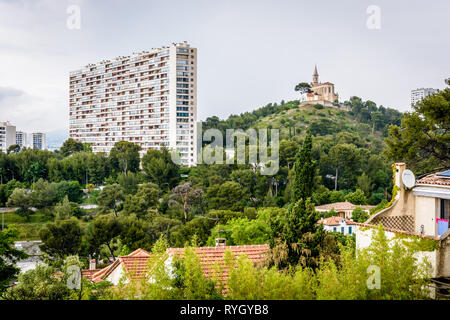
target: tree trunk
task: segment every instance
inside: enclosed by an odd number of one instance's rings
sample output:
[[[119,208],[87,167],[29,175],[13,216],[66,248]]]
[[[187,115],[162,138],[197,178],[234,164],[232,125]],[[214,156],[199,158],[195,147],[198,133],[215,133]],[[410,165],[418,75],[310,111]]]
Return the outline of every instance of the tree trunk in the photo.
[[[338,167],[336,167],[335,183],[335,191],[337,191],[338,179]]]
[[[112,255],[114,262],[116,259],[114,255],[113,250],[111,248],[109,243],[107,243],[107,246],[109,250],[111,255]]]

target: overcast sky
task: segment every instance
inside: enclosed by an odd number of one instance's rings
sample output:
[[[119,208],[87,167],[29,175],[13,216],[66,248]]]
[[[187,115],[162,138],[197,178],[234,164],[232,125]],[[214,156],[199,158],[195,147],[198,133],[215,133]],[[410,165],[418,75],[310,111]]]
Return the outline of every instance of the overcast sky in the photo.
[[[69,72],[88,64],[185,40],[198,49],[198,112],[200,121],[213,114],[221,117],[253,110],[268,103],[296,99],[297,95],[293,89],[296,83],[310,80],[315,63],[318,67],[320,80],[333,82],[343,101],[354,95],[403,111],[409,110],[410,89],[421,87],[444,88],[444,78],[450,77],[450,0],[405,1],[382,1],[376,0],[330,1],[261,1],[241,0],[237,1],[191,0],[176,1],[50,0],[0,0],[0,121],[9,120],[23,131],[68,129],[68,86]],[[81,10],[81,29],[75,30],[67,29],[68,5],[78,5]],[[371,4],[380,7],[380,29],[369,29],[366,22],[370,15],[366,11]]]

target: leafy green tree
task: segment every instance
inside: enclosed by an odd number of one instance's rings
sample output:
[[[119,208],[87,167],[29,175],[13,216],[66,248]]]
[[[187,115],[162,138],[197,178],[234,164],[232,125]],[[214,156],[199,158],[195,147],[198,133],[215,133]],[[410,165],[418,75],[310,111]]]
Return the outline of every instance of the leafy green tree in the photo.
[[[70,138],[65,141],[64,142],[60,149],[60,153],[65,157],[72,155],[72,154],[77,152],[84,151],[84,148],[83,143],[77,141],[71,138]]]
[[[139,166],[140,162],[139,153],[141,147],[130,142],[126,141],[120,141],[115,143],[114,147],[111,150],[109,156],[113,167],[117,173],[122,171],[125,175],[128,171],[135,172],[139,171]]]
[[[251,219],[239,217],[228,220],[226,224],[222,225],[218,225],[211,231],[211,235],[208,240],[207,244],[211,246],[215,246],[215,239],[219,237],[226,237],[227,241],[227,245],[241,245],[264,244],[268,243],[271,232],[268,221],[270,213],[275,209],[272,208],[258,210],[257,216],[255,219]]]
[[[20,151],[20,146],[16,144],[12,144],[14,145],[9,146],[7,150],[7,154],[14,153],[19,153]]]
[[[57,204],[55,206],[54,210],[54,214],[56,221],[61,220],[70,219],[71,217],[75,217],[80,218],[83,213],[82,209],[80,209],[78,205],[75,203],[69,201],[68,196],[65,196],[63,200]]]
[[[333,259],[337,258],[338,252],[338,246],[336,240],[332,235],[325,232],[322,226],[317,224],[317,215],[309,197],[306,201],[302,199],[298,200],[295,204],[290,206],[286,214],[270,216],[269,221],[271,232],[270,242],[271,249],[268,258],[268,262],[280,268],[285,268],[290,266],[299,265],[306,267],[317,268],[321,259]]]
[[[119,202],[124,200],[124,193],[122,188],[117,184],[111,184],[113,185],[108,185],[103,188],[97,198],[97,202],[100,206],[113,210],[114,213],[117,217],[117,206]]]
[[[328,160],[332,165],[335,169],[335,174],[334,178],[335,182],[335,190],[339,189],[338,188],[338,183],[339,179],[346,178],[348,179],[350,175],[356,173],[352,169],[359,166],[360,159],[357,148],[351,144],[337,144],[331,148],[328,154]],[[344,168],[347,168],[347,170],[340,170]]]
[[[32,188],[31,198],[33,206],[37,208],[44,208],[49,207],[55,204],[58,200],[58,192],[56,184],[48,183],[50,182],[44,181],[41,177],[37,182],[33,183]]]
[[[102,184],[105,180],[110,174],[112,169],[109,165],[108,159],[106,153],[90,153],[87,159],[87,163],[89,182],[97,185]]]
[[[264,199],[264,203],[263,203],[265,207],[275,207],[276,205],[273,195],[272,190],[272,188],[269,188],[265,198]]]
[[[428,96],[413,106],[413,112],[405,113],[401,122],[401,126],[393,125],[389,128],[389,138],[386,139],[387,148],[386,153],[389,158],[395,161],[403,161],[407,163],[408,167],[416,169],[422,173],[437,167],[450,167],[450,161],[449,151],[450,141],[450,89],[446,88],[441,92]]]
[[[294,180],[292,190],[292,197],[291,201],[296,202],[301,199],[305,200],[311,197],[313,192],[314,182],[316,163],[312,158],[311,152],[312,150],[312,137],[311,132],[308,132],[304,142],[301,149],[297,153],[295,162],[294,167]]]
[[[345,195],[342,191],[338,190],[340,191],[333,190],[334,191],[331,191],[329,201],[331,203],[340,202],[344,202],[345,200]]]
[[[367,199],[364,194],[364,192],[360,189],[355,190],[357,191],[348,194],[345,198],[348,201],[354,204],[365,204],[367,203]]]
[[[357,186],[363,191],[366,196],[369,196],[372,190],[373,186],[372,181],[370,177],[364,173],[359,177],[357,179]]]
[[[38,162],[33,162],[29,168],[25,173],[25,179],[29,181],[35,182],[36,180],[40,178],[44,178],[46,174],[45,166]]]
[[[300,91],[302,94],[303,92],[307,93],[311,92],[311,87],[308,83],[304,82],[302,82],[298,84],[295,87],[295,91]]]
[[[138,174],[137,174],[133,172],[127,172],[126,174],[122,173],[119,173],[117,177],[117,181],[118,183],[122,188],[125,194],[135,194],[138,188],[139,180]]]
[[[195,248],[189,247],[184,250],[182,258],[176,256],[174,263],[174,283],[173,287],[175,292],[172,294],[176,297],[180,299],[194,300],[201,299],[208,299],[213,300],[222,298],[220,292],[215,286],[214,281],[206,277],[203,271],[200,259],[195,253]]]
[[[129,215],[121,218],[122,229],[119,237],[122,244],[126,246],[131,250],[135,250],[141,248],[146,250],[150,250],[152,245],[152,237],[150,233],[149,234],[150,222],[147,220],[139,219],[134,215]]]
[[[352,217],[353,221],[364,223],[369,217],[368,213],[365,211],[360,207],[356,207],[352,212]]]
[[[124,212],[129,215],[134,214],[139,218],[143,218],[149,213],[149,209],[154,209],[156,212],[156,208],[159,203],[159,194],[160,192],[155,184],[149,183],[144,185],[140,186],[136,194],[126,196],[123,206]]]
[[[280,166],[287,166],[289,170],[290,169],[291,169],[294,163],[296,157],[296,153],[297,153],[299,149],[299,145],[295,141],[289,140],[281,140],[280,143],[279,150]]]
[[[93,248],[93,251],[97,251],[103,244],[107,247],[110,253],[113,260],[115,260],[114,250],[112,249],[111,242],[112,240],[120,235],[122,230],[122,226],[119,220],[115,217],[111,215],[101,215],[96,218],[89,227],[86,237],[90,247]]]
[[[41,246],[41,250],[53,258],[62,259],[69,255],[74,255],[79,252],[82,240],[83,232],[78,220],[74,218],[70,219],[54,222],[50,222],[43,226],[39,233],[39,235],[43,243]]]
[[[25,216],[28,221],[32,205],[32,201],[30,193],[28,193],[28,191],[24,189],[15,189],[10,196],[6,204],[9,207],[17,207],[19,208],[18,213],[23,216]]]
[[[213,228],[216,222],[214,220],[202,218],[198,217],[200,218],[195,218],[188,222],[184,225],[178,230],[172,234],[172,238],[171,240],[176,247],[184,247],[186,243],[192,242],[191,241],[195,235],[198,240],[198,244],[202,245],[206,243],[210,234],[211,229]]]
[[[142,159],[142,166],[148,180],[149,181],[156,184],[162,188],[167,187],[167,189],[171,189],[177,185],[180,179],[179,166],[172,161],[171,156],[169,152],[166,148],[162,148],[161,150],[149,149]]]
[[[16,286],[9,288],[5,295],[5,299],[10,300],[65,300],[69,298],[70,294],[70,290],[64,282],[56,276],[57,269],[52,266],[47,266],[42,264],[38,264],[35,269],[30,270],[23,274],[19,275],[18,282]]]
[[[204,193],[202,189],[197,189],[192,187],[190,183],[185,183],[179,185],[172,190],[171,200],[179,202],[183,208],[184,217],[184,221],[187,222],[188,220],[188,212],[192,204],[196,203],[198,199],[202,197]]]
[[[10,227],[0,232],[0,297],[7,287],[9,286],[19,273],[20,269],[15,266],[16,262],[22,259],[27,258],[27,254],[19,250],[14,247],[14,242],[18,239],[19,231],[13,227]]]
[[[207,198],[209,199],[210,209],[226,209],[234,211],[242,211],[248,199],[248,195],[246,190],[237,182],[228,181],[219,186],[215,185],[208,188],[207,193]]]
[[[80,185],[78,181],[62,181],[56,184],[57,193],[57,197],[59,201],[63,200],[67,195],[69,201],[72,202],[77,203],[81,202],[81,200],[83,196],[83,192]]]

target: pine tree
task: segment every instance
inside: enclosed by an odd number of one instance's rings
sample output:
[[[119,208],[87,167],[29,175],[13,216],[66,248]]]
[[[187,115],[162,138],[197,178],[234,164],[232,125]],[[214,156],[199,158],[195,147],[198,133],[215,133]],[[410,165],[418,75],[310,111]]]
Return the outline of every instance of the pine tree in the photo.
[[[295,204],[300,199],[306,200],[306,199],[311,197],[313,192],[316,163],[312,158],[312,136],[309,130],[303,144],[301,148],[296,155],[296,159],[294,165],[294,179],[292,191],[292,195],[291,202]]]

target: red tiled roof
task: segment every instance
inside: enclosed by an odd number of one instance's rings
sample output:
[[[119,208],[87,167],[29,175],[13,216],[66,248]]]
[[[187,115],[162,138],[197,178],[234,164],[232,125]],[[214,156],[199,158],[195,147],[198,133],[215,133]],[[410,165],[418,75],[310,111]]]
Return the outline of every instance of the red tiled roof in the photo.
[[[124,257],[119,257],[119,258],[125,269],[125,270],[129,275],[132,279],[138,279],[142,277],[144,273],[144,272],[148,270],[148,261],[150,257],[151,256],[141,256],[137,257],[129,256],[122,256]]]
[[[234,254],[236,258],[244,254],[254,263],[262,262],[265,258],[265,254],[269,249],[269,245],[264,245],[223,246],[213,247],[203,247],[195,248],[194,251],[199,258],[205,276],[210,277],[214,276],[214,271],[213,267],[217,260],[222,270],[222,274],[220,275],[220,279],[225,280],[229,277],[229,270],[225,267],[224,254],[226,250],[230,250]],[[132,279],[140,279],[148,268],[148,260],[151,254],[141,249],[139,249],[126,256],[120,256],[109,266],[94,273],[89,270],[83,270],[82,275],[94,282],[99,282],[103,280],[121,264]],[[166,250],[170,257],[183,255],[185,248],[170,248]]]
[[[350,225],[355,224],[355,222],[345,219],[341,217],[336,216],[332,216],[324,219],[320,219],[318,222],[319,224],[330,225],[340,225],[340,223],[344,220],[346,224]]]
[[[140,248],[125,256],[128,257],[149,257],[151,254],[145,250]]]
[[[124,266],[126,272],[130,274],[131,278],[138,278],[142,276],[147,267],[147,263],[148,259],[151,255],[150,253],[142,249],[138,249],[126,256],[120,256],[109,266],[99,270],[95,273],[91,274],[86,273],[86,278],[94,282],[99,282],[109,275],[113,270],[120,265]],[[91,271],[89,270],[83,270],[82,274],[86,271]],[[90,278],[87,277],[90,276]]]
[[[376,206],[364,205],[355,205],[347,201],[343,202],[339,202],[328,204],[317,206],[314,208],[321,210],[325,210],[329,211],[333,209],[336,211],[354,210],[356,207],[360,207],[365,210],[369,210]]]
[[[437,176],[437,175],[442,172],[436,172],[438,173],[431,174],[421,178],[416,181],[417,184],[422,184],[437,185],[450,186],[450,178],[446,178]]]
[[[102,269],[95,269],[91,270],[89,269],[85,269],[87,270],[82,270],[82,277],[83,277],[89,280],[92,280],[94,274],[101,270]]]
[[[230,250],[234,255],[237,258],[242,255],[246,255],[254,264],[264,262],[265,255],[269,249],[268,243],[263,245],[253,245],[231,246],[203,247],[194,248],[194,251],[199,258],[205,276],[211,278],[214,276],[215,272],[214,266],[218,263],[222,273],[218,275],[220,280],[226,285],[226,281],[229,277],[229,269],[225,264],[224,255],[226,250]],[[170,256],[182,255],[184,251],[184,248],[169,248],[167,251]]]

